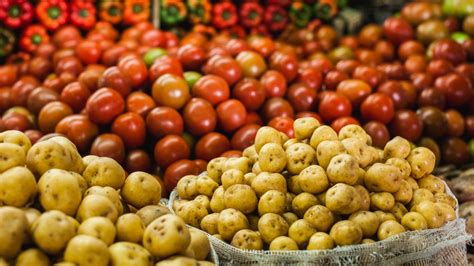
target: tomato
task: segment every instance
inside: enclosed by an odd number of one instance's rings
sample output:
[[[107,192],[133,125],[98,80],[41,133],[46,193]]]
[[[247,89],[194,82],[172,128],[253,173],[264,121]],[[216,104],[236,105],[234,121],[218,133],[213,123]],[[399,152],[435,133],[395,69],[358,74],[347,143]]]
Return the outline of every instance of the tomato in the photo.
[[[4,66],[0,66],[0,87],[10,86],[14,84],[17,80],[17,69],[15,66],[11,65],[2,65]]]
[[[445,97],[447,105],[454,107],[459,107],[467,104],[474,95],[474,91],[472,85],[469,80],[465,77],[457,73],[451,73],[440,77],[435,80],[435,89],[443,93]]]
[[[42,138],[43,134],[41,131],[37,130],[30,129],[32,130],[27,130],[24,132],[26,136],[27,136],[32,144],[35,144],[38,140]],[[1,129],[0,131],[1,133]]]
[[[40,57],[33,57],[29,63],[28,69],[28,73],[34,76],[40,80],[44,80],[48,74],[49,75],[52,72],[53,66],[51,61],[46,58]],[[0,83],[2,82],[0,79]],[[7,74],[9,73],[4,73]]]
[[[379,148],[383,149],[384,148],[386,143],[389,141],[390,137],[389,131],[385,125],[379,122],[375,121],[372,121],[364,125],[364,130],[371,136],[372,140],[372,145]]]
[[[342,94],[346,96],[351,102],[354,107],[356,107],[360,106],[361,102],[372,92],[371,88],[368,84],[363,81],[354,79],[349,79],[341,82],[337,87],[337,92]]]
[[[443,59],[448,61],[456,65],[463,63],[467,60],[467,54],[465,50],[462,45],[453,40],[449,39],[445,39],[437,41],[433,44],[432,55],[433,59]]]
[[[216,110],[219,124],[219,127],[223,130],[227,132],[232,132],[244,125],[246,121],[247,112],[244,105],[239,101],[234,99],[230,99],[223,102],[218,105]]]
[[[232,137],[231,142],[233,150],[234,149],[243,151],[246,148],[254,144],[254,140],[257,132],[260,127],[260,125],[256,124],[247,124],[236,131]]]
[[[402,64],[398,62],[393,62],[395,63],[387,63],[378,65],[377,68],[384,73],[387,79],[398,80],[404,80],[408,78],[408,74],[405,68]]]
[[[116,65],[120,57],[124,54],[129,51],[129,49],[123,45],[119,44],[117,44],[102,52],[101,62],[105,65],[108,66],[112,66]]]
[[[177,58],[168,55],[164,55],[154,60],[156,61],[152,64],[149,70],[149,78],[152,82],[157,80],[157,79],[165,74],[171,74],[177,76],[182,76],[183,74],[183,70],[181,64]]]
[[[235,56],[244,51],[250,50],[249,44],[245,41],[246,40],[233,38],[225,42],[224,47],[227,52],[232,56]]]
[[[174,162],[179,161],[177,160],[185,159],[189,158],[190,154],[190,149],[183,137],[176,135],[167,135],[156,143],[154,150],[154,155],[155,161],[160,168],[165,168]]]
[[[379,85],[377,92],[383,93],[384,94],[388,96],[392,99],[394,106],[396,110],[403,109],[407,106],[408,102],[407,101],[407,96],[406,92],[401,85],[399,81],[389,80]]]
[[[161,48],[149,48],[145,53],[143,56],[144,63],[145,63],[147,67],[149,67],[153,64],[156,59],[167,54],[167,52],[165,49]]]
[[[436,78],[447,74],[453,71],[454,67],[451,62],[448,61],[443,59],[438,59],[436,60],[431,60],[428,65],[426,70],[427,70],[428,75],[429,74],[434,78]]]
[[[275,117],[269,121],[268,126],[272,127],[276,129],[281,132],[285,133],[289,138],[294,138],[294,130],[293,125],[294,121],[293,118],[281,116],[276,116],[278,117]]]
[[[298,66],[297,59],[292,55],[277,51],[276,51],[271,55],[270,60],[270,69],[272,69],[278,71],[284,75],[286,79],[286,80],[291,81],[297,76],[298,72]]]
[[[427,66],[427,61],[423,55],[412,55],[408,57],[404,64],[404,66],[408,73],[411,74],[420,72],[424,72]]]
[[[129,112],[134,112],[144,117],[148,116],[147,115],[156,105],[152,97],[145,93],[140,91],[130,93],[126,99],[126,111]]]
[[[24,132],[25,131],[32,128],[34,126],[33,125],[30,121],[26,115],[19,113],[9,113],[11,114],[3,115],[2,119],[4,125],[7,130],[16,130]]]
[[[392,99],[388,96],[382,93],[377,92],[370,95],[362,102],[361,107],[361,115],[365,121],[377,121],[385,124],[389,123],[392,119],[394,115],[394,105]]]
[[[466,116],[464,120],[465,120],[465,131],[467,136],[472,138],[473,136],[474,138],[474,115],[468,115],[470,116]]]
[[[86,40],[81,42],[75,47],[75,53],[84,64],[94,64],[98,62],[99,62],[100,58],[101,58],[102,52],[98,42]]]
[[[194,97],[199,97],[204,99],[211,103],[214,106],[230,98],[230,90],[226,80],[218,76],[214,75],[206,75],[197,80],[197,81],[192,88],[192,93]]]
[[[473,64],[469,64],[465,63],[467,64],[462,64],[457,66],[455,70],[458,73],[469,79],[471,83],[471,85],[474,85],[474,66]]]
[[[421,91],[428,88],[429,87],[431,87],[433,83],[433,79],[431,75],[427,73],[415,73],[410,76],[410,78],[411,82],[417,91]]]
[[[153,109],[149,112],[146,118],[146,124],[149,132],[153,135],[158,138],[171,134],[180,135],[183,133],[184,124],[183,120],[181,116],[175,109],[169,107],[161,106]]]
[[[10,94],[10,100],[11,106],[26,106],[27,104],[27,100],[29,95],[33,90],[39,86],[39,81],[35,78],[31,76],[22,76],[19,80],[15,82],[11,89]]]
[[[73,110],[67,105],[62,102],[58,101],[54,101],[46,104],[40,111],[38,117],[38,128],[44,133],[50,133],[54,132],[57,124],[64,118],[68,116],[73,114]]]
[[[317,113],[313,112],[310,112],[306,111],[304,112],[300,112],[295,115],[295,119],[307,117],[311,117],[317,119],[321,125],[322,123],[323,125],[323,121],[322,119]]]
[[[350,48],[354,50],[358,48],[359,44],[357,37],[353,36],[345,36],[341,38],[339,42],[340,46],[345,46]]]
[[[124,144],[122,140],[119,136],[115,134],[106,133],[100,135],[96,137],[91,147],[90,154],[102,157],[108,157],[113,159],[120,164],[122,164],[125,158],[125,148]]]
[[[373,24],[368,24],[363,27],[359,33],[358,38],[359,44],[365,47],[371,47],[375,45],[377,41],[381,39],[383,34],[383,30],[382,29],[379,25]]]
[[[99,80],[105,70],[105,67],[101,66],[99,67],[89,67],[83,72],[79,75],[78,80],[80,82],[89,89],[89,91],[93,92],[97,90],[98,86]]]
[[[140,43],[143,45],[151,47],[162,47],[165,43],[165,37],[162,31],[161,31],[157,29],[150,29],[142,33],[140,39]]]
[[[193,71],[187,71],[183,73],[183,76],[189,87],[192,88],[199,79],[203,77],[202,76],[200,73]]]
[[[263,125],[262,119],[261,118],[259,114],[255,112],[248,112],[247,115],[246,119],[246,123],[244,124],[252,124]]]
[[[462,166],[466,164],[471,158],[469,147],[462,139],[454,137],[445,139],[441,145],[442,156],[444,163],[449,164],[453,164],[457,166]]]
[[[398,45],[413,38],[414,36],[414,31],[410,24],[405,20],[401,18],[389,17],[391,18],[386,19],[383,25],[383,30],[384,34],[390,42],[394,43],[394,44]]]
[[[317,58],[311,60],[309,66],[318,70],[324,74],[326,74],[331,70],[333,69],[333,65],[331,61],[329,59],[325,58]]]
[[[331,70],[325,75],[324,82],[325,88],[328,90],[336,90],[337,86],[343,81],[349,79],[349,77],[346,73],[339,70]]]
[[[444,113],[439,109],[435,107],[427,106],[418,109],[416,113],[423,123],[423,136],[427,136],[435,139],[440,138],[448,134],[448,128],[446,125],[448,121]]]
[[[362,64],[372,66],[376,66],[382,63],[383,60],[381,56],[377,53],[371,50],[367,49],[360,49],[356,51],[355,50],[355,55],[356,59],[362,63]]]
[[[179,180],[183,177],[187,175],[196,175],[200,174],[199,169],[193,161],[189,160],[179,160],[170,165],[166,170],[164,174],[164,180],[165,190],[169,193],[175,188]]]
[[[78,112],[82,110],[86,105],[86,103],[91,94],[88,88],[81,83],[79,82],[73,82],[65,86],[61,93],[60,98],[61,101],[69,105],[75,111],[73,112]]]
[[[195,159],[197,160],[194,160],[194,162],[198,169],[199,169],[198,172],[201,173],[207,170],[207,162],[203,160],[199,159]]]
[[[354,125],[360,125],[359,121],[358,120],[354,118],[349,116],[344,116],[346,117],[342,117],[338,118],[331,123],[331,127],[338,133],[344,126],[353,124]]]
[[[56,46],[61,48],[74,47],[80,42],[82,38],[81,35],[80,31],[75,27],[71,25],[66,25],[56,30],[53,36],[53,42]]]
[[[460,113],[456,110],[452,109],[445,111],[445,115],[447,119],[448,135],[454,137],[460,137],[463,135],[464,131],[465,123],[464,118],[461,113]]]
[[[75,57],[75,53],[74,49],[62,49],[55,51],[52,55],[53,66],[57,66],[60,60],[69,57]],[[81,62],[78,60],[77,60],[77,61]]]
[[[94,123],[103,124],[107,124],[111,122],[119,115],[123,112],[125,103],[121,95],[116,91],[112,89],[108,88],[103,88],[98,90],[91,95],[87,101],[86,106],[86,110],[89,117]]]
[[[425,54],[425,49],[423,45],[419,42],[414,40],[410,40],[403,42],[398,48],[398,54],[400,59],[405,60],[411,55],[417,54],[421,55]]]
[[[229,140],[223,135],[216,132],[212,132],[205,135],[198,140],[195,147],[195,155],[197,159],[201,159],[206,161],[210,161],[210,160],[219,156],[224,152],[230,149],[231,146]]]
[[[237,158],[242,157],[242,151],[236,150],[229,150],[225,152],[220,155],[219,157],[232,158]]]
[[[412,107],[415,105],[417,98],[417,92],[414,86],[409,82],[404,80],[399,82],[402,88],[405,92],[407,105],[408,107]]]
[[[159,105],[168,106],[177,109],[181,109],[189,99],[191,97],[190,95],[188,86],[184,79],[178,76],[170,74],[165,74],[159,78],[153,83],[152,90],[152,95],[155,101]]]
[[[187,131],[189,131],[192,135],[196,136],[200,136],[213,131],[216,127],[217,121],[217,116],[215,111],[213,107],[209,102],[204,99],[200,98],[192,98],[186,105],[183,111],[183,116]]]
[[[350,116],[352,112],[352,107],[349,99],[345,96],[339,93],[335,92],[327,91],[320,101],[319,106],[318,112],[324,121],[330,122],[340,117],[346,116]]]
[[[11,97],[11,89],[7,87],[8,88],[0,88],[0,113],[2,113],[6,110],[12,106]]]
[[[261,76],[260,81],[264,88],[268,97],[282,97],[286,94],[287,84],[285,76],[283,76],[280,72],[273,70],[268,70]]]
[[[289,102],[282,98],[276,97],[272,97],[265,102],[263,107],[262,110],[263,117],[265,121],[269,121],[273,118],[279,116],[285,116],[293,118],[294,116],[294,112],[293,108]]]
[[[56,50],[56,46],[54,44],[50,43],[43,43],[39,45],[37,49],[33,52],[35,56],[46,58],[50,58],[52,55]]]
[[[66,73],[67,72],[73,74],[71,75],[77,76],[84,70],[83,66],[81,62],[77,57],[73,56],[66,56],[68,57],[60,58],[55,67],[55,73],[58,75],[62,73]]]
[[[352,76],[356,68],[361,65],[359,61],[352,59],[344,59],[339,61],[338,61],[337,65],[336,63],[335,69],[343,72],[347,74],[348,75]]]
[[[395,48],[393,44],[387,41],[383,40],[379,40],[376,44],[374,48],[374,51],[382,57],[383,61],[390,61],[394,59],[395,53]]]
[[[287,99],[293,107],[296,112],[307,111],[313,110],[316,104],[316,91],[303,83],[295,83],[288,88]]]
[[[125,159],[125,165],[124,165],[127,172],[131,173],[137,171],[143,171],[147,172],[150,170],[151,164],[150,158],[147,152],[146,151],[137,149],[138,150],[132,150],[127,153]]]
[[[423,131],[423,123],[421,119],[412,111],[408,110],[398,110],[395,114],[393,119],[390,124],[390,132],[395,136],[400,136],[412,142],[416,142],[420,137]]]
[[[48,103],[53,101],[57,101],[59,98],[59,96],[55,91],[41,87],[38,87],[31,92],[28,97],[27,104],[28,109],[35,114],[38,114],[44,106]],[[1,108],[2,104],[0,102],[0,110],[3,109]],[[0,88],[0,94],[2,93]]]
[[[371,86],[369,87],[375,88],[381,83],[385,80],[385,74],[376,68],[368,66],[361,65],[361,66],[356,67],[356,69],[354,70],[352,78],[361,80],[365,82]]]
[[[299,69],[297,78],[296,79],[297,81],[305,84],[310,88],[316,91],[319,91],[321,87],[323,79],[321,72],[316,69],[317,68],[313,68],[309,67],[311,68]]]
[[[244,77],[251,78],[257,78],[261,76],[266,70],[267,66],[263,57],[259,54],[255,52],[251,51],[242,51],[237,55],[236,60],[242,70],[242,73]]]
[[[443,93],[433,88],[427,88],[421,92],[418,98],[418,105],[419,107],[430,106],[438,107],[439,109],[443,110],[445,106],[445,97]]]
[[[248,42],[251,48],[262,55],[262,56],[267,57],[272,53],[273,53],[275,49],[275,45],[272,39],[267,37],[255,36],[253,36],[249,38]]]
[[[148,71],[146,66],[142,58],[137,56],[126,56],[121,58],[118,63],[118,67],[125,76],[127,76],[130,81],[130,84],[135,88],[140,88],[144,85],[147,80],[148,76]]]
[[[237,61],[233,59],[233,58],[229,56],[225,56],[215,55],[210,58],[204,66],[203,70],[205,74],[212,74],[221,77],[226,80],[229,85],[233,85],[240,79],[242,75],[242,71]]]
[[[264,103],[266,94],[264,89],[260,82],[255,79],[251,78],[244,78],[235,85],[233,89],[233,98],[237,99],[243,103],[247,110],[251,111],[255,111],[259,109],[262,104]]]
[[[192,44],[187,44],[178,48],[177,55],[178,60],[180,61],[185,70],[199,70],[202,65],[205,61],[206,57],[205,51],[200,47],[196,45]]]
[[[116,134],[121,137],[125,144],[127,148],[131,149],[140,147],[144,144],[146,135],[146,127],[144,119],[138,114],[132,112],[128,112],[120,115],[114,121],[111,128],[112,132]]]
[[[95,137],[98,135],[99,131],[98,127],[86,116],[81,114],[82,115],[71,115],[64,118],[56,125],[55,133],[63,134],[65,136],[74,143],[80,152],[88,151],[91,144]]]

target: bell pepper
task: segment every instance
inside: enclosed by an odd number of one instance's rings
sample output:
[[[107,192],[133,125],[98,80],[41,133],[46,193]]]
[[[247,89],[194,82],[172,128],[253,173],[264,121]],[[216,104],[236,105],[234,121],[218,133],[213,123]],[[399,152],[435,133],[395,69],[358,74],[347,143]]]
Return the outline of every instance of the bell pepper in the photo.
[[[76,1],[71,4],[71,23],[75,26],[81,28],[79,29],[87,30],[91,29],[96,23],[96,9],[94,5],[90,2],[80,1]]]
[[[188,16],[189,21],[193,24],[205,24],[209,22],[211,16],[212,6],[209,0],[187,0]]]
[[[241,25],[248,28],[255,27],[262,23],[263,17],[263,8],[258,3],[250,2],[245,2],[240,8],[240,19]]]
[[[49,30],[55,30],[66,23],[68,18],[68,4],[63,0],[41,0],[36,7],[36,15],[40,23],[44,26]]]
[[[26,26],[30,24],[33,18],[33,5],[26,0],[2,0],[0,3],[0,19],[4,24],[6,26],[12,29],[17,29]]]
[[[286,7],[290,5],[292,1],[290,0],[269,0],[268,3],[268,5],[277,5],[282,7]]]
[[[250,31],[250,35],[257,35],[261,36],[270,37],[271,35],[269,32],[269,31],[265,24],[261,24],[256,27],[251,28]]]
[[[222,31],[227,34],[231,37],[233,38],[237,38],[241,39],[245,38],[246,34],[245,29],[238,25],[234,25]]]
[[[31,54],[26,52],[18,52],[13,54],[12,54],[7,58],[6,63],[9,64],[16,65],[18,66],[27,63],[31,60]]]
[[[266,8],[264,18],[265,23],[270,31],[273,32],[281,31],[282,30],[287,26],[288,22],[288,15],[285,9],[280,6],[276,5],[270,5]]]
[[[305,27],[309,22],[312,16],[312,10],[310,6],[304,3],[300,2],[293,2],[290,7],[289,16],[292,22],[298,27]]]
[[[317,0],[319,1],[315,4],[313,8],[314,16],[320,19],[328,21],[337,14],[338,9],[337,6],[337,0]]]
[[[13,49],[14,48],[15,38],[14,34],[8,29],[1,27],[0,28],[0,57],[3,57],[9,55]]]
[[[125,0],[124,5],[124,9],[123,22],[128,25],[134,24],[140,22],[146,21],[149,19],[150,15],[150,1],[148,0]]]
[[[166,25],[170,26],[175,25],[181,22],[186,18],[187,14],[187,10],[185,4],[180,0],[161,0],[160,17],[161,21]]]
[[[41,25],[37,24],[35,24],[27,27],[24,31],[20,40],[20,48],[25,51],[30,52],[32,52],[36,50],[40,44],[44,43],[48,43],[50,40],[46,28]]]
[[[200,33],[210,38],[216,34],[216,30],[213,27],[202,24],[198,24],[193,27],[192,32]]]
[[[100,10],[99,15],[101,20],[108,22],[112,24],[117,24],[121,22],[122,20],[123,14],[123,5],[121,1],[117,0],[103,0],[105,1],[101,2],[99,10]]]
[[[217,28],[221,29],[232,26],[236,24],[238,20],[237,10],[234,4],[230,2],[220,2],[222,3],[218,3],[213,6],[213,25]]]

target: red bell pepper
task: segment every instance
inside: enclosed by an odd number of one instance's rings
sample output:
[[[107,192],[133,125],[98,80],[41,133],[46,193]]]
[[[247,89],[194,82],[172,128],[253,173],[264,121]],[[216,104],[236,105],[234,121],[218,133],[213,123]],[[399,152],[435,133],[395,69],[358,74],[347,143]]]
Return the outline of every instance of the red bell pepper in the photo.
[[[290,5],[292,1],[290,0],[269,0],[268,3],[268,5],[277,5],[282,7],[286,7]]]
[[[226,33],[233,38],[238,38],[242,39],[245,38],[246,34],[245,29],[238,25],[234,25],[222,31],[225,33]]]
[[[96,22],[96,8],[92,3],[83,1],[74,1],[71,6],[71,23],[75,26],[81,29],[86,30],[92,29]]]
[[[263,19],[263,9],[258,3],[250,2],[245,2],[240,8],[240,19],[241,25],[248,28],[253,27],[255,27],[262,23]]]
[[[187,4],[189,16],[188,17],[191,23],[194,24],[201,24],[201,23],[205,24],[209,22],[210,20],[212,7],[210,1],[208,0],[187,0]]]
[[[203,24],[198,24],[193,27],[192,32],[200,33],[210,38],[216,34],[216,30],[212,26],[208,26]]]
[[[285,9],[280,6],[276,5],[269,5],[266,9],[264,19],[265,23],[270,31],[273,32],[281,31],[282,30],[287,26],[288,22],[288,15]]]
[[[235,25],[238,21],[237,10],[234,4],[230,2],[220,2],[222,3],[218,3],[213,6],[213,25],[217,28],[221,29]]]
[[[148,0],[125,0],[124,5],[124,9],[123,20],[124,24],[131,25],[140,22],[146,21],[149,19],[150,15],[150,1]]]
[[[68,4],[63,0],[41,0],[36,7],[36,14],[39,22],[49,30],[55,30],[66,23],[68,18]]]
[[[33,18],[33,6],[26,0],[2,0],[0,3],[0,19],[4,24],[6,26],[12,29],[17,29],[26,26],[30,24]]]
[[[50,40],[46,28],[40,25],[36,24],[35,25],[31,25],[27,27],[24,31],[20,40],[20,48],[25,51],[30,52],[32,52],[36,50],[40,44],[44,43],[48,43]]]
[[[121,22],[123,14],[122,15],[123,10],[123,6],[121,1],[111,0],[107,1],[103,1],[100,5],[99,10],[99,15],[101,20],[108,22],[112,24],[117,24]]]
[[[251,27],[250,34],[253,35],[258,35],[268,37],[272,36],[271,35],[269,32],[269,31],[265,24],[261,24],[256,27],[252,28]]]

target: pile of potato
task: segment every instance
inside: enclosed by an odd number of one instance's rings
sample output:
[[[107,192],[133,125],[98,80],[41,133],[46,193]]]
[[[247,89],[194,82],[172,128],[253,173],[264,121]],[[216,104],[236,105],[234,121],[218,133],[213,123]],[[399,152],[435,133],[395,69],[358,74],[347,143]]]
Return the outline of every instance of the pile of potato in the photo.
[[[73,143],[64,137],[56,136],[39,142],[32,146],[28,138],[20,131],[7,131],[0,134],[0,265],[51,265],[114,265],[159,265],[214,265],[205,261],[210,251],[210,244],[205,234],[193,228],[189,229],[181,218],[170,213],[166,207],[158,205],[161,198],[161,185],[152,175],[142,172],[134,172],[127,175],[121,166],[113,159],[94,156],[81,157]]]
[[[439,178],[431,175],[435,165],[435,155],[424,147],[412,148],[407,140],[397,137],[388,142],[383,151],[371,146],[371,138],[360,126],[348,125],[337,134],[331,127],[319,124],[314,118],[302,118],[295,121],[294,126],[296,138],[292,139],[270,127],[263,127],[258,130],[254,145],[246,149],[241,158],[215,158],[208,163],[206,175],[183,177],[176,187],[180,199],[173,202],[173,210],[188,224],[201,229],[239,248],[257,250],[267,249],[272,250],[313,250],[330,249],[336,246],[363,244],[386,239],[406,231],[440,227],[456,218],[456,200],[445,192],[445,183]]]

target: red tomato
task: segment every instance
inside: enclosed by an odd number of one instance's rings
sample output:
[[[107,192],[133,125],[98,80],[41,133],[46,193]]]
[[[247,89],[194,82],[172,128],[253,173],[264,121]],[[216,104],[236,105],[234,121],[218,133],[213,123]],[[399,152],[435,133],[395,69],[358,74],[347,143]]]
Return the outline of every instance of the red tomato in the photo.
[[[392,119],[394,115],[394,105],[392,99],[388,96],[382,93],[375,93],[368,96],[363,102],[361,106],[361,114],[365,121],[378,121],[385,124],[389,123]]]
[[[352,76],[355,70],[359,65],[360,67],[360,62],[356,60],[352,59],[339,60],[335,67],[336,69],[345,73],[348,75]]]
[[[93,93],[87,101],[86,106],[86,110],[89,117],[93,122],[100,124],[107,124],[111,122],[119,115],[123,112],[125,103],[121,95],[116,91],[112,89],[108,88],[102,88]]]
[[[26,106],[28,97],[31,92],[40,85],[40,84],[38,80],[32,76],[22,76],[19,80],[14,83],[10,90],[10,105],[13,106]]]
[[[293,125],[294,121],[293,118],[287,117],[282,117],[278,116],[280,117],[275,117],[269,121],[268,126],[272,127],[276,129],[281,132],[285,133],[289,138],[294,138],[294,130]]]
[[[101,62],[105,65],[108,66],[112,66],[116,65],[120,57],[124,54],[129,51],[129,49],[123,45],[119,44],[117,44],[102,52]]]
[[[106,133],[107,134],[102,134],[97,137],[92,144],[90,154],[102,157],[108,157],[113,159],[120,164],[122,164],[125,158],[125,148],[124,144],[122,140],[118,135]]]
[[[384,94],[388,96],[392,99],[395,109],[397,110],[406,108],[408,104],[408,96],[402,86],[400,82],[392,80],[388,80],[380,85],[376,91]]]
[[[286,79],[286,80],[291,81],[297,76],[298,72],[298,63],[296,58],[292,55],[278,51],[276,51],[271,55],[270,60],[270,68],[274,70],[278,71],[284,75]]]
[[[329,90],[335,90],[342,81],[349,79],[349,77],[346,73],[339,70],[331,70],[325,75],[324,80],[324,84],[326,89]]]
[[[396,112],[394,117],[390,124],[390,130],[393,135],[400,136],[412,142],[416,142],[420,137],[423,131],[423,121],[417,116],[415,112],[408,110],[400,110]]]
[[[152,90],[152,95],[154,99],[158,105],[168,106],[177,109],[181,109],[189,99],[190,97],[189,89],[188,85],[184,79],[178,76],[170,74],[165,74],[159,78],[153,83]]]
[[[181,64],[178,59],[169,55],[164,55],[155,59],[149,70],[149,78],[152,82],[156,80],[165,74],[172,74],[176,76],[180,76],[180,78],[183,74],[183,70]]]
[[[225,56],[215,55],[210,58],[207,62],[203,68],[204,74],[213,74],[221,77],[226,80],[229,85],[233,85],[240,79],[242,75],[242,71],[239,65],[236,60],[229,56]]]
[[[409,23],[403,19],[399,18],[393,17],[386,19],[383,25],[383,31],[388,40],[397,45],[414,38],[414,33],[413,29]]]
[[[205,135],[197,141],[195,148],[195,155],[197,159],[201,159],[206,161],[210,161],[210,160],[219,156],[224,152],[230,149],[231,146],[229,140],[222,134],[216,132],[212,132]]]
[[[187,175],[196,175],[200,174],[199,169],[193,161],[189,160],[179,160],[170,165],[166,170],[164,174],[164,183],[166,191],[169,193],[175,188],[179,180],[183,177]]]
[[[341,117],[335,120],[331,123],[331,127],[338,133],[344,126],[353,124],[354,125],[360,125],[359,121],[358,120],[354,118],[349,116],[344,116],[346,117]]]
[[[182,118],[180,114],[174,109],[169,107],[161,106],[153,109],[149,112],[146,118],[146,124],[150,133],[156,137],[160,138],[166,135],[172,134],[179,135],[183,134],[184,123]]]
[[[50,102],[57,101],[59,98],[59,96],[55,91],[41,87],[38,87],[29,94],[27,102],[27,107],[32,113],[37,114],[38,114],[45,105]],[[2,107],[2,89],[0,89],[0,112],[3,112]],[[9,92],[7,97],[9,98]]]
[[[307,112],[300,112],[296,114],[295,119],[307,117],[312,117],[318,120],[320,124],[323,124],[323,120],[322,119],[317,113],[311,112],[305,111]]]
[[[242,157],[242,151],[236,150],[230,150],[228,151],[227,151],[221,154],[219,157],[233,158],[237,158]]]
[[[246,148],[254,144],[254,140],[257,132],[260,127],[260,125],[254,124],[247,124],[236,131],[232,137],[231,142],[233,150],[234,149],[243,151]]]
[[[331,61],[329,59],[325,58],[317,58],[315,59],[311,59],[310,64],[309,62],[309,67],[312,67],[318,70],[324,74],[326,74],[331,70],[333,69],[333,65]]]
[[[199,159],[198,159],[194,160],[194,162],[195,164],[199,170],[198,172],[201,173],[207,170],[207,162],[203,160]]]
[[[98,134],[99,130],[97,126],[85,115],[79,114],[81,115],[71,115],[64,118],[56,125],[55,133],[63,134],[65,136],[74,143],[80,152],[84,152],[88,151],[92,142]]]
[[[187,131],[189,131],[192,135],[196,136],[200,136],[210,132],[214,131],[217,123],[217,116],[215,111],[213,107],[209,102],[204,99],[198,98],[192,98],[186,105],[183,111],[183,116]]]
[[[44,133],[50,133],[54,132],[57,124],[64,118],[68,116],[73,114],[73,110],[67,105],[60,101],[54,101],[45,105],[41,110],[38,115],[38,128]]]
[[[162,31],[161,31],[157,29],[149,29],[142,34],[140,38],[140,43],[143,45],[153,47],[162,47],[165,43],[165,37]]]
[[[220,128],[227,132],[232,132],[240,127],[245,124],[247,112],[244,105],[239,101],[234,99],[230,99],[223,102],[219,104],[216,110]]]
[[[244,77],[251,78],[257,78],[263,74],[266,70],[267,66],[263,57],[259,54],[255,52],[251,51],[242,51],[237,55],[236,60],[242,70],[242,73]]]
[[[32,128],[34,126],[33,125],[30,121],[26,115],[19,113],[12,113],[5,115],[2,117],[3,123],[6,129],[9,130],[16,130],[24,132],[25,131]]]
[[[88,88],[81,83],[79,82],[72,82],[74,83],[69,83],[62,91],[60,96],[60,100],[65,103],[69,105],[75,111],[73,112],[78,112],[82,110],[85,106],[87,101],[91,94]]]
[[[151,97],[147,94],[140,91],[136,91],[129,94],[126,100],[126,111],[129,112],[134,112],[144,117],[146,117],[148,114],[156,105],[152,97]]]
[[[17,69],[15,66],[11,65],[2,65],[4,66],[0,66],[0,87],[10,86],[14,84],[18,79],[17,74]]]
[[[265,100],[265,90],[259,81],[255,79],[251,78],[244,78],[235,85],[233,89],[233,97],[242,102],[246,108],[246,109],[250,111],[254,111],[258,110]]]
[[[372,140],[372,144],[377,147],[382,149],[384,148],[386,143],[389,141],[390,137],[389,131],[385,125],[379,122],[375,121],[372,121],[364,125],[364,130],[371,136]]]
[[[248,44],[245,40],[239,39],[231,39],[227,41],[226,40],[224,48],[230,55],[235,56],[244,51],[250,50],[250,48]]]
[[[253,36],[251,37],[250,37],[248,42],[251,48],[261,54],[262,56],[267,57],[275,50],[275,44],[274,44],[272,39],[270,38],[258,36]]]
[[[316,91],[318,91],[321,87],[323,79],[321,72],[319,71],[315,68],[307,68],[303,69],[299,69],[299,72],[297,77],[297,81],[305,84],[312,89]]]
[[[371,92],[371,88],[368,84],[363,81],[354,79],[343,80],[337,87],[337,92],[342,94],[346,96],[351,102],[354,107],[358,107],[361,103]]]
[[[268,70],[261,76],[260,81],[264,88],[268,97],[282,97],[286,94],[287,84],[285,77],[280,72],[273,70]]]
[[[85,40],[85,41],[80,42],[75,48],[75,53],[84,64],[96,64],[100,60],[102,53],[101,49],[98,42]]]
[[[324,121],[330,122],[340,117],[346,116],[350,116],[352,112],[352,107],[350,102],[348,98],[343,95],[336,92],[327,91],[325,95],[321,99],[319,106],[318,112]]]
[[[463,63],[467,60],[467,55],[466,51],[462,45],[453,40],[449,39],[443,39],[433,43],[432,52],[433,59],[444,59],[456,65]]]
[[[125,168],[129,173],[137,171],[144,171],[146,172],[150,170],[151,162],[150,158],[147,152],[143,150],[132,150],[127,153],[125,160]]]
[[[270,121],[272,118],[280,116],[284,116],[293,118],[294,116],[294,112],[293,108],[289,102],[284,99],[277,97],[272,97],[266,101],[262,109],[262,111],[263,117],[265,121]]]
[[[429,74],[434,78],[436,78],[447,74],[453,71],[454,67],[452,63],[446,60],[442,59],[435,59],[437,60],[432,60],[429,62],[426,70],[428,74]]]
[[[311,88],[304,83],[295,83],[289,87],[287,95],[288,100],[293,107],[296,112],[307,111],[313,110],[316,104],[316,100],[317,98],[316,94],[316,90]]]
[[[105,72],[105,67],[101,66],[99,67],[89,67],[83,72],[79,75],[78,80],[80,82],[89,89],[89,91],[93,92],[97,90],[98,88],[99,79],[102,77],[104,70]]]
[[[43,133],[41,131],[37,130],[26,130],[24,133],[29,139],[31,143],[31,144],[35,144],[43,135]],[[0,125],[0,132],[2,131]]]
[[[352,78],[357,79],[364,81],[368,84],[369,84],[371,88],[376,88],[384,79],[385,81],[385,74],[376,68],[362,65],[355,68]]]
[[[162,169],[167,168],[171,164],[179,160],[189,158],[190,154],[190,149],[183,137],[176,135],[167,135],[156,143],[154,150],[154,155],[155,161]]]
[[[196,45],[192,44],[187,44],[178,48],[177,55],[178,60],[180,61],[185,70],[195,70],[193,71],[199,70],[202,65],[205,61],[206,57],[205,51],[200,47]]]
[[[446,99],[446,103],[450,106],[455,107],[459,107],[467,104],[474,95],[474,91],[471,83],[469,79],[457,73],[451,73],[444,76],[437,78],[435,82],[435,89],[443,93]]]
[[[261,118],[258,113],[254,112],[247,112],[246,124],[252,124],[263,125]]]
[[[130,81],[131,85],[135,88],[140,88],[144,85],[147,80],[148,76],[148,71],[146,66],[142,58],[137,56],[126,56],[121,58],[118,63],[118,67]]]
[[[138,114],[132,112],[128,112],[120,115],[115,120],[112,125],[112,132],[116,134],[121,137],[125,144],[127,148],[131,149],[140,147],[144,144],[146,135],[146,127],[144,119]]]
[[[63,73],[69,73],[77,77],[83,70],[83,66],[81,62],[77,57],[73,56],[66,56],[68,57],[60,58],[55,67],[55,72],[58,76],[59,75]]]
[[[214,106],[230,98],[230,90],[226,80],[218,76],[214,75],[205,75],[196,82],[192,88],[192,93],[194,97],[199,97],[204,99],[211,103]]]

